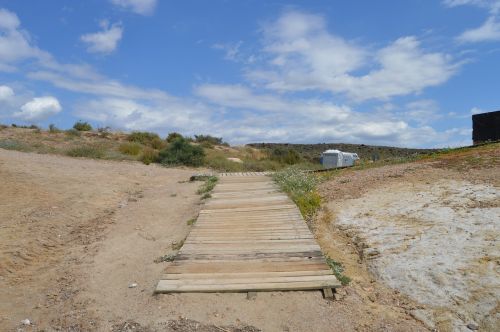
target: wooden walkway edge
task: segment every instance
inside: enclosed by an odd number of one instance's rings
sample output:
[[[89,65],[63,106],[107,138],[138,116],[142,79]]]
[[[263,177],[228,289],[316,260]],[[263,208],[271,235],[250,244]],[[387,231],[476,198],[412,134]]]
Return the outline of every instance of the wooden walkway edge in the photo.
[[[243,292],[329,289],[339,287],[340,283],[329,268],[319,247],[304,221],[297,207],[285,194],[281,193],[272,180],[264,173],[224,173],[219,178],[219,182],[212,193],[212,197],[206,203],[184,244],[157,284],[155,293],[202,292]]]

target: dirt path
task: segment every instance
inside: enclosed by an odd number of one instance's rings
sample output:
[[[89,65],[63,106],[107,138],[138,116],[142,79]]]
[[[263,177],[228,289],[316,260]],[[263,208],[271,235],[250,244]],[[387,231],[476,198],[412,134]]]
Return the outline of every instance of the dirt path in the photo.
[[[356,281],[342,291],[343,299],[339,301],[324,301],[320,291],[259,293],[255,299],[249,301],[244,294],[182,294],[153,296],[153,289],[166,264],[154,262],[159,256],[172,253],[171,243],[182,240],[190,232],[186,221],[197,215],[201,198],[195,193],[199,183],[183,183],[193,172],[189,170],[171,169],[125,162],[110,162],[31,154],[0,150],[0,176],[2,183],[0,196],[0,330],[51,331],[259,331],[420,331],[425,329],[421,323],[411,317],[401,297],[393,294],[370,299],[361,288],[365,283]],[[34,325],[23,326],[20,321],[28,318]],[[129,289],[134,282],[137,286]]]

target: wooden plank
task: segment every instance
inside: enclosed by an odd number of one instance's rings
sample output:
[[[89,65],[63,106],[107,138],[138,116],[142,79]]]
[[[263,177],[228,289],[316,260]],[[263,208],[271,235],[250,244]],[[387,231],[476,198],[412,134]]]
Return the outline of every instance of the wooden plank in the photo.
[[[283,194],[267,175],[253,173],[224,173],[199,215],[197,222],[178,253],[174,261],[169,264],[157,287],[156,292],[247,292],[281,290],[330,289],[341,285],[328,267],[319,247],[304,221],[298,209],[287,196]]]
[[[265,291],[308,290],[322,289],[326,287],[334,288],[340,286],[339,282],[334,280],[328,281],[311,281],[295,282],[273,283],[245,284],[224,284],[202,285],[191,284],[174,286],[172,285],[164,284],[167,280],[160,280],[155,292],[157,293],[196,292],[238,292],[261,291]]]
[[[171,273],[165,274],[159,279],[188,279],[211,278],[263,278],[267,277],[290,276],[302,276],[325,275],[331,275],[332,271],[330,269],[326,270],[318,270],[310,271],[312,270],[298,271],[276,272],[244,272],[222,273]]]

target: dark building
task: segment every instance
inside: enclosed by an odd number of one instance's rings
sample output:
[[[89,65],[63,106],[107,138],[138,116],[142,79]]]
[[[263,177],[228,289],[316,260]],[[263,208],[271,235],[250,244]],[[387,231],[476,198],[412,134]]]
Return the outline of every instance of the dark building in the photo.
[[[486,113],[476,114],[472,116],[473,128],[473,135],[472,133],[473,144],[477,144],[489,141],[500,141],[500,111],[495,111]]]

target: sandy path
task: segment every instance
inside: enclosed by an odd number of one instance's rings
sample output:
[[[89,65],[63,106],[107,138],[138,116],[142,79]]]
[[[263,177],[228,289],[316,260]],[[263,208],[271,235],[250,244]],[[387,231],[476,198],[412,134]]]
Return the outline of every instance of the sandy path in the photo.
[[[199,183],[179,183],[193,173],[189,170],[170,169],[125,162],[110,162],[31,154],[0,150],[0,174],[2,181],[0,196],[0,330],[36,330],[111,331],[166,331],[222,331],[337,331],[424,331],[422,324],[408,315],[404,299],[389,292],[378,299],[369,299],[355,280],[354,285],[343,289],[341,301],[325,301],[319,291],[259,293],[255,299],[249,301],[244,294],[181,294],[152,296],[153,289],[166,263],[154,263],[159,256],[172,253],[171,243],[183,239],[189,231],[186,221],[197,215],[200,199],[195,193]],[[19,321],[28,317],[35,325],[23,327]],[[128,288],[130,283],[138,283],[136,288]]]

